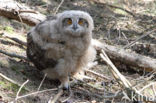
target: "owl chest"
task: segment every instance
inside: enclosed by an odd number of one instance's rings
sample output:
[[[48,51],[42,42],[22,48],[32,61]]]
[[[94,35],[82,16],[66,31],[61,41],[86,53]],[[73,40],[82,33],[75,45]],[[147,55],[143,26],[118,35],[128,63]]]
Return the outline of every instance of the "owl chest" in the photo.
[[[65,46],[67,50],[72,54],[70,55],[77,56],[82,56],[83,53],[84,55],[84,53],[87,48],[88,44],[81,40],[70,40],[72,41],[67,41]],[[66,52],[65,53],[66,55]]]
[[[76,40],[72,39],[68,39],[67,41],[64,37],[64,39],[60,39],[59,42],[55,43],[50,43],[49,47],[48,45],[46,46],[50,48],[47,48],[46,52],[46,56],[49,58],[51,58],[55,60],[62,59],[62,58],[66,58],[66,59],[70,57],[71,58],[78,58],[83,55],[86,50],[87,50],[89,43],[84,42],[84,40],[80,39],[74,39]]]

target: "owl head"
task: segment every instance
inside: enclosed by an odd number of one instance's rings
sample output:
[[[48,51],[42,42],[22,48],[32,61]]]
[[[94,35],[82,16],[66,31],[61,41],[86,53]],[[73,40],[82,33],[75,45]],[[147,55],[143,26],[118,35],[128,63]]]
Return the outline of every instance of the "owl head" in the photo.
[[[60,30],[59,31],[63,32],[60,34],[65,34],[70,35],[76,37],[82,36],[84,35],[91,34],[92,31],[94,26],[92,17],[87,13],[82,11],[75,10],[71,10],[69,11],[65,11],[62,13],[60,13],[57,15],[58,19],[57,18],[58,22],[58,26]]]

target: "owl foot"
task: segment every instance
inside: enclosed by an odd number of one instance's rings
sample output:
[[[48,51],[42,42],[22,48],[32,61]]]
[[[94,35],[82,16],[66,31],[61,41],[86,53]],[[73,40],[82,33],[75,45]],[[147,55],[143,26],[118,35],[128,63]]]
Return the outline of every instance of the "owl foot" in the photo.
[[[69,83],[61,83],[61,86],[60,84],[59,89],[68,90],[70,89],[70,87]]]
[[[61,83],[62,84],[58,87],[65,90],[69,90],[70,89],[69,78],[69,77],[65,78],[62,78],[60,79]]]

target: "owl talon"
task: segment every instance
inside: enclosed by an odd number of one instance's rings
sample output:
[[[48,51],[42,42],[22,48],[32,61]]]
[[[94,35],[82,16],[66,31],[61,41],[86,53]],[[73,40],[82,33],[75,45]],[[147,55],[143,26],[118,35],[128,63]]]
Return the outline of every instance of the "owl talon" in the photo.
[[[62,83],[59,87],[59,89],[68,90],[70,89],[70,85],[67,83],[62,84],[64,83]]]

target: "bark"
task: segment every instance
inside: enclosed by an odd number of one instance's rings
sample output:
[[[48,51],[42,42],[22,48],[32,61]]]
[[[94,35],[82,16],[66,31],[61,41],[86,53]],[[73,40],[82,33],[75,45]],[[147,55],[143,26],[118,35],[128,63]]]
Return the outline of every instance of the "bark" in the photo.
[[[112,61],[116,62],[120,62],[120,64],[124,64],[132,67],[136,67],[141,70],[145,70],[149,72],[150,71],[156,71],[156,59],[155,59],[148,57],[132,52],[127,52],[126,50],[122,49],[112,46],[105,44],[102,43],[96,40],[94,40],[92,41],[94,46],[95,46],[97,50],[104,49],[104,50],[108,56],[109,56]]]
[[[95,46],[101,49],[104,49],[106,53],[107,53],[111,60],[119,62],[122,64],[125,64],[129,66],[132,66],[140,68],[141,70],[152,71],[156,71],[156,59],[154,59],[141,55],[140,55],[136,53],[132,53],[128,52],[125,50],[120,50],[120,49],[113,46],[108,45],[99,43],[100,42],[94,40]],[[37,24],[41,21],[45,19],[46,18],[45,16],[30,9],[29,8],[18,3],[12,2],[9,0],[9,3],[8,0],[5,0],[5,2],[0,0],[0,15],[5,17],[17,20],[21,22],[22,19],[23,23],[29,24],[27,25],[33,26]],[[20,19],[21,17],[21,20]]]
[[[125,50],[121,49],[120,50],[112,46],[106,45],[104,47],[105,52],[108,54],[111,59],[111,60],[120,62],[122,65],[122,63],[127,65],[129,66],[136,67],[144,71],[145,70],[149,72],[150,71],[156,71],[156,59],[154,59],[138,54],[131,52],[133,53],[126,52]]]
[[[32,10],[29,8],[14,1],[10,0],[0,0],[0,16],[2,16],[12,19],[14,19],[27,24],[31,26],[33,26],[37,24],[43,20],[45,19],[45,15],[39,14],[41,13],[36,12],[33,10]]]

